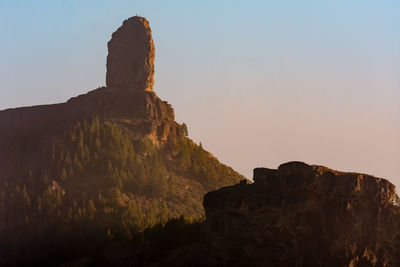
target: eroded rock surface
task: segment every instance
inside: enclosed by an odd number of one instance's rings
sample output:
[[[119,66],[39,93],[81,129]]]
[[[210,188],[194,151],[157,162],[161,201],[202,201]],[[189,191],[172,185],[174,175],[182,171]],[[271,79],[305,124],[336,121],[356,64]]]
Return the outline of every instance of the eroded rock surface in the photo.
[[[154,80],[154,68],[155,50],[152,38],[152,35],[149,23],[144,17],[134,16],[124,21],[122,26],[118,30],[112,34],[112,38],[108,44],[106,86],[118,90],[143,91],[152,91]]]
[[[312,166],[299,162],[292,162],[281,165],[277,170],[259,168],[254,170],[254,184],[240,184],[208,193],[203,200],[206,213],[206,229],[209,251],[215,254],[209,257],[224,266],[400,266],[400,208],[392,203],[396,195],[395,186],[386,180],[363,174],[339,172],[320,166]]]

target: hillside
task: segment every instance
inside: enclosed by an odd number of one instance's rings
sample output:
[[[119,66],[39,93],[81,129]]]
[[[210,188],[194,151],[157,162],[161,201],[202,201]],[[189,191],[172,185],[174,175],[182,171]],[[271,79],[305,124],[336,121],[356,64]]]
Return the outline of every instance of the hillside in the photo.
[[[173,108],[167,102],[160,100],[153,91],[154,60],[155,52],[149,24],[145,18],[133,17],[125,21],[113,35],[108,47],[106,87],[102,87],[59,104],[19,108],[0,111],[0,264],[55,264],[91,253],[111,243],[118,245],[133,239],[146,228],[174,217],[198,218],[204,216],[202,200],[204,194],[223,186],[234,184],[245,178],[220,162],[211,154],[188,138],[188,130],[185,124],[179,124],[175,121]]]
[[[225,267],[268,266],[301,266],[396,267],[400,265],[400,211],[399,200],[394,185],[384,179],[364,174],[343,172],[316,165],[308,165],[302,162],[287,162],[276,169],[260,168],[254,169],[254,183],[250,184],[244,181],[236,185],[224,187],[206,194],[203,203],[206,213],[206,221],[188,221],[183,219],[173,220],[162,226],[157,226],[145,231],[138,245],[119,250],[107,251],[101,255],[94,255],[67,263],[63,266],[148,266],[157,267],[166,266],[173,267],[196,266],[210,267],[221,266]]]

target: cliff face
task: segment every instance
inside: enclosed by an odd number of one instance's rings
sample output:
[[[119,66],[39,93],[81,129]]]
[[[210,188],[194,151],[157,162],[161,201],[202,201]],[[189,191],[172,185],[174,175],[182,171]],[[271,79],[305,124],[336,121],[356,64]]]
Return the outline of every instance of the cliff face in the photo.
[[[392,203],[396,195],[395,186],[386,180],[363,174],[339,172],[320,166],[312,166],[299,162],[292,162],[281,165],[277,170],[259,168],[254,170],[254,183],[231,186],[206,194],[204,198],[204,206],[206,213],[206,231],[209,246],[214,253],[212,257],[225,266],[400,266],[400,208]]]
[[[11,109],[0,111],[0,177],[8,174],[13,170],[19,170],[20,161],[26,162],[31,158],[53,137],[67,130],[70,125],[77,121],[87,120],[97,116],[103,121],[111,121],[127,128],[137,135],[147,135],[152,137],[153,142],[157,143],[176,142],[177,138],[183,137],[183,133],[180,125],[174,121],[174,111],[170,104],[159,99],[154,92],[138,92],[126,91],[117,93],[106,87],[102,87],[86,94],[71,98],[67,103]]]
[[[122,26],[117,31],[113,33],[112,38],[108,44],[107,68],[106,81],[107,87],[112,87],[116,90],[149,91],[153,91],[154,75],[154,68],[155,50],[152,38],[152,35],[148,20],[142,17],[135,16],[124,21]]]

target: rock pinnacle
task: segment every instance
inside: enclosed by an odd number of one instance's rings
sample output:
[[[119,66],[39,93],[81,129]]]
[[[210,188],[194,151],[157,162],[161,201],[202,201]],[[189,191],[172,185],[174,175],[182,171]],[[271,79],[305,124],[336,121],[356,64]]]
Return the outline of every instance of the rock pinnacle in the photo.
[[[152,91],[154,80],[154,66],[155,50],[152,38],[152,33],[148,22],[144,17],[134,16],[124,21],[122,26],[112,34],[112,38],[108,43],[107,70],[106,77],[106,83],[107,87],[116,90],[141,91]]]

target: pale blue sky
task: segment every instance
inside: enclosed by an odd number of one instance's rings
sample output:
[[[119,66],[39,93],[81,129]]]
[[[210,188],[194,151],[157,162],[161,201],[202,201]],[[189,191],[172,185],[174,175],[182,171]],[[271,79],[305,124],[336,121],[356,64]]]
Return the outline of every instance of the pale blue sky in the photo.
[[[320,164],[342,170],[364,172],[389,179],[400,186],[400,1],[331,0],[295,1],[161,1],[70,1],[38,0],[32,1],[0,0],[0,109],[65,101],[70,97],[87,92],[105,84],[106,45],[114,31],[119,27],[124,19],[137,14],[149,19],[156,48],[156,61],[155,92],[174,106],[177,120],[188,124],[190,137],[199,142],[223,162],[249,177],[254,166],[276,167],[281,163],[291,160],[300,160],[313,164]]]

